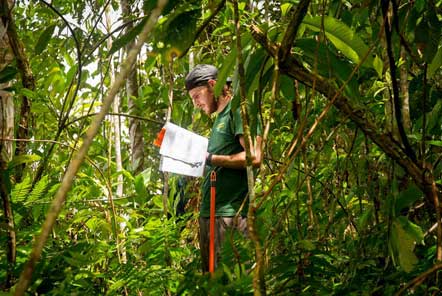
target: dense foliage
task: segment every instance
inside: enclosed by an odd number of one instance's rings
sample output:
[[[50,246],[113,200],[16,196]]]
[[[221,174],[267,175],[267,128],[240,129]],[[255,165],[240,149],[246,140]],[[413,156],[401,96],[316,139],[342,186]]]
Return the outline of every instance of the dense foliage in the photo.
[[[437,220],[441,218],[442,154],[442,1],[354,0],[305,1],[301,0],[273,1],[183,1],[169,0],[135,63],[137,95],[123,86],[112,110],[101,126],[76,177],[30,279],[29,293],[37,295],[262,295],[391,295],[395,294],[434,295],[442,292],[442,234]],[[12,142],[0,133],[2,211],[0,215],[0,284],[4,292],[13,292],[36,241],[67,167],[87,137],[86,132],[120,70],[122,61],[156,6],[157,0],[40,1],[16,1],[12,10],[17,36],[8,35],[24,44],[24,55],[35,82],[33,88],[24,82],[23,66],[14,50],[15,59],[1,70],[2,94],[9,92],[14,95],[15,156],[7,155],[3,147]],[[207,137],[213,119],[195,110],[184,89],[184,76],[196,63],[212,63],[220,68],[219,85],[232,76],[235,90],[234,106],[240,106],[240,81],[244,82],[249,121],[260,121],[265,129],[265,162],[256,173],[255,200],[250,204],[256,217],[257,241],[232,234],[225,242],[222,265],[213,278],[201,273],[197,234],[200,179],[160,173],[158,149],[151,145],[166,119]],[[136,169],[133,140],[142,137],[143,171]],[[255,286],[257,264],[263,264],[263,282]],[[21,110],[25,97],[31,104],[29,117]],[[256,262],[257,243],[262,248],[263,262]],[[25,121],[28,133],[24,140],[18,131]],[[3,20],[7,20],[7,1],[1,1]],[[133,119],[142,125],[136,135],[132,131]],[[236,33],[241,33],[241,48],[236,47]],[[237,72],[239,63],[245,68],[244,76]],[[239,8],[239,20],[235,20],[235,5]],[[235,21],[240,22],[240,32],[236,31]],[[13,216],[6,210],[9,201]],[[239,50],[243,59],[237,60]]]

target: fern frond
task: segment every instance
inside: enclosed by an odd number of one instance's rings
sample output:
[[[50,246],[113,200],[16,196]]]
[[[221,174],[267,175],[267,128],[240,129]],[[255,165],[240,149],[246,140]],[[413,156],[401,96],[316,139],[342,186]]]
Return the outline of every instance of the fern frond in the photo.
[[[47,192],[48,187],[49,183],[48,176],[46,175],[41,178],[34,187],[28,198],[26,202],[26,206],[33,203],[38,200],[41,200],[43,197]]]
[[[31,179],[27,176],[22,182],[15,184],[12,189],[11,194],[11,198],[13,203],[23,203],[26,198],[27,197],[32,185]]]

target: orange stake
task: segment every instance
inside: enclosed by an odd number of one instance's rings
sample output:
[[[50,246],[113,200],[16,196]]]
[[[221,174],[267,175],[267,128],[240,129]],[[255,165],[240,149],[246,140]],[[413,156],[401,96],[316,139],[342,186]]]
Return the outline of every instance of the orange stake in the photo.
[[[209,237],[210,235],[209,250],[209,272],[213,275],[215,267],[215,212],[216,190],[216,172],[212,170],[210,177],[211,185],[210,208],[210,232]]]

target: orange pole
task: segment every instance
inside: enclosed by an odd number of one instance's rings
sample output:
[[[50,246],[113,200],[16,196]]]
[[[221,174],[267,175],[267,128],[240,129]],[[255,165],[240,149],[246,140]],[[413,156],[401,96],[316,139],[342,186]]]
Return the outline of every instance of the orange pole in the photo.
[[[216,190],[216,172],[212,170],[210,177],[211,185],[210,208],[210,231],[209,238],[210,236],[209,249],[209,271],[212,275],[214,273],[215,265],[215,212]]]

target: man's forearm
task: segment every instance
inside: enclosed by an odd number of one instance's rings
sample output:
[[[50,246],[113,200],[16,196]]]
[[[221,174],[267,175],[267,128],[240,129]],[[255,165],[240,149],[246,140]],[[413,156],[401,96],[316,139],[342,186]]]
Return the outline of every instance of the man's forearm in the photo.
[[[242,169],[246,168],[246,155],[245,151],[239,153],[231,155],[215,155],[213,154],[211,158],[211,165],[214,166],[230,168],[235,169]],[[260,163],[253,154],[252,157],[252,166],[255,167],[259,167]]]
[[[239,153],[231,155],[217,155],[213,154],[211,158],[211,165],[213,166],[230,168],[237,169],[242,169],[246,167],[246,159],[245,161],[246,155],[244,151]]]
[[[214,166],[230,168],[235,169],[242,169],[246,168],[246,153],[247,152],[243,151],[238,153],[230,155],[218,155],[214,154],[208,155],[208,160],[210,165]],[[252,162],[252,166],[256,168],[260,167],[262,159],[262,140],[261,136],[257,136],[255,145],[252,146],[252,156],[251,154]],[[245,149],[244,137],[242,135],[239,140],[242,147]]]

